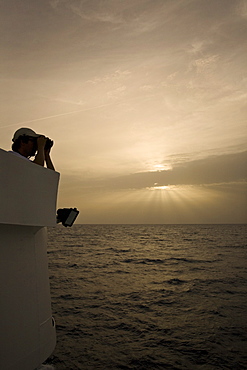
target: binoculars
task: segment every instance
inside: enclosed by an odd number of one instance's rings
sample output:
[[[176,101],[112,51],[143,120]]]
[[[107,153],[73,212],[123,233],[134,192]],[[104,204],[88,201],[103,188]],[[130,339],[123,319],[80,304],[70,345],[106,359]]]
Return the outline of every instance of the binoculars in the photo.
[[[45,146],[45,150],[46,150],[50,149],[53,145],[53,141],[51,139],[47,138]]]

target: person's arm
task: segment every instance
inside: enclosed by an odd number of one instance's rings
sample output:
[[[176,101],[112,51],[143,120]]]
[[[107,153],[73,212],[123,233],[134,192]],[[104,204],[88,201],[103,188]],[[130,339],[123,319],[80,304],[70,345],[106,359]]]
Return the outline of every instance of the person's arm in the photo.
[[[45,136],[41,136],[37,138],[37,152],[33,161],[35,163],[41,166],[44,166],[45,158],[45,153],[44,149],[46,141],[46,140]]]
[[[50,156],[50,149],[46,150],[45,151],[45,160],[47,167],[48,168],[55,171],[55,169]]]

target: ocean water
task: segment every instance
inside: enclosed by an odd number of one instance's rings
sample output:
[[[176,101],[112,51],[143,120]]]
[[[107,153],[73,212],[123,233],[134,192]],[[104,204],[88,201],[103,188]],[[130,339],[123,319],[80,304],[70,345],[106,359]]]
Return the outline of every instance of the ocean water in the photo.
[[[71,229],[60,226],[48,229],[48,254],[53,314],[56,320],[57,332],[57,347],[47,363],[54,366],[56,370],[71,369],[139,369],[190,369],[227,369],[236,370],[247,369],[247,225],[74,225]]]

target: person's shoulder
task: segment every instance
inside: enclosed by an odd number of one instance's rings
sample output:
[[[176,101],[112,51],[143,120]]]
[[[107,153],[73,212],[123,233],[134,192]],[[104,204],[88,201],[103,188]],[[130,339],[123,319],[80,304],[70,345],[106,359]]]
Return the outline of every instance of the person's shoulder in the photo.
[[[19,153],[14,151],[10,151],[12,150],[8,151],[8,153],[10,153],[16,156],[25,160],[30,161],[30,160]]]

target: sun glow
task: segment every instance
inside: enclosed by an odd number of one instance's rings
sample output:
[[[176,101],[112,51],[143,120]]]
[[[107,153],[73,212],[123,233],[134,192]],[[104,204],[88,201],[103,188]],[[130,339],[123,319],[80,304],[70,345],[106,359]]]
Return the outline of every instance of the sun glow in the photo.
[[[155,164],[157,165],[152,165],[152,168],[148,171],[150,172],[154,172],[158,171],[156,172],[171,170],[172,168],[173,167],[169,164]]]
[[[93,192],[85,189],[79,203],[76,192],[71,192],[68,201],[69,204],[77,204],[77,208],[83,210],[81,217],[82,223],[176,223],[210,223],[212,219],[212,213],[215,215],[212,221],[220,223],[221,219],[218,216],[216,211],[224,198],[217,187],[199,185],[161,185],[154,183],[153,187],[119,189],[112,192],[106,189],[101,191]]]
[[[148,187],[145,189],[153,191],[156,190],[172,190],[172,187],[170,186],[159,186],[155,184],[154,185],[153,187]]]

